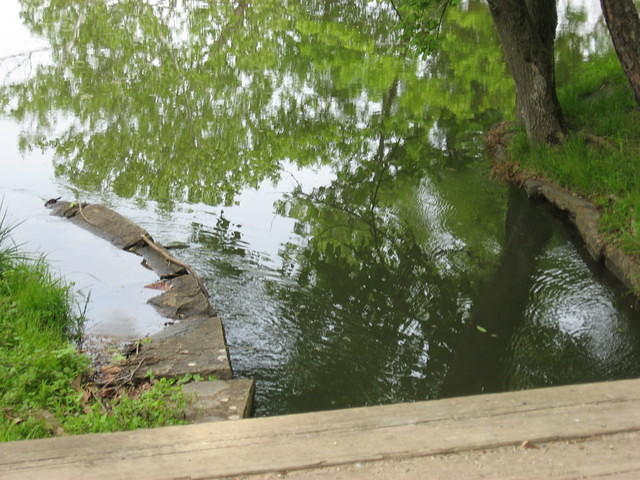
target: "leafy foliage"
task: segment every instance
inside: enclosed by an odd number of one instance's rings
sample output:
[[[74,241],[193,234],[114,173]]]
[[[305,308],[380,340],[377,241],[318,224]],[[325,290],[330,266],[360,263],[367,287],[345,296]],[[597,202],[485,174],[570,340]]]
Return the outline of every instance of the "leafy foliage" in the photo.
[[[301,166],[317,165],[364,154],[372,130],[363,127],[378,117],[377,108],[392,84],[397,83],[397,103],[390,118],[396,134],[410,140],[416,154],[429,151],[425,137],[438,117],[438,129],[459,136],[466,130],[476,142],[479,126],[491,118],[499,118],[503,105],[509,105],[512,88],[501,67],[492,61],[500,53],[492,45],[496,35],[479,20],[488,16],[485,7],[475,1],[463,15],[452,8],[437,58],[419,56],[400,41],[397,16],[388,3],[348,2],[256,1],[203,3],[181,0],[166,5],[129,0],[85,2],[38,0],[22,0],[25,24],[51,42],[53,63],[39,67],[33,77],[6,87],[0,96],[10,99],[4,110],[19,120],[35,120],[36,129],[23,137],[25,148],[52,148],[58,158],[56,171],[82,189],[112,190],[119,196],[148,198],[170,204],[174,199],[213,204],[232,204],[239,190],[258,185],[262,180],[279,178],[284,161]]]
[[[458,2],[457,0],[395,0],[394,7],[400,18],[404,34],[404,38],[409,42],[424,52],[433,52],[438,45],[439,35],[443,27],[443,22],[448,9],[455,6]]]

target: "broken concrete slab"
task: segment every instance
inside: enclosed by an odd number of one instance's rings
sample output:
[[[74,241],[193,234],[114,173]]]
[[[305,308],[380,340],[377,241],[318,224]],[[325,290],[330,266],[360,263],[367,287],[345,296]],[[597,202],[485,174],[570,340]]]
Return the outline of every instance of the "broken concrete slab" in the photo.
[[[186,268],[167,259],[167,258],[157,251],[146,245],[137,245],[130,248],[129,251],[143,257],[143,265],[158,274],[162,278],[168,278],[187,273]]]
[[[207,296],[202,290],[198,281],[193,275],[183,275],[167,280],[172,287],[162,294],[149,300],[150,304],[154,305],[161,314],[169,318],[176,319],[182,319],[193,316],[210,315],[214,313]]]
[[[85,207],[89,204],[85,203],[71,202],[59,200],[52,203],[49,202],[45,203],[45,207],[52,209],[52,214],[56,216],[67,218],[71,218],[77,214],[80,208]]]
[[[70,202],[58,201],[53,206],[53,214],[71,219],[77,224],[106,239],[119,248],[123,249],[127,249],[140,242],[143,236],[151,237],[146,230],[114,211],[100,204],[86,204],[74,202]]]
[[[225,339],[224,329],[219,317],[211,316],[182,321],[166,328],[161,332],[149,338],[148,342],[143,343],[140,347],[138,353],[131,355],[128,359],[126,367],[131,371],[130,377],[135,381],[143,381],[150,373],[156,377],[174,378],[189,374],[196,374],[205,377],[213,375],[220,379],[228,379],[232,377],[232,371]]]
[[[221,380],[192,382],[183,386],[183,391],[186,395],[191,397],[189,404],[185,412],[185,418],[191,423],[200,423],[224,420],[234,420],[251,417],[252,402],[255,386],[255,382],[251,379],[233,379],[231,380]]]
[[[186,375],[214,376],[220,379],[231,379],[232,372],[222,321],[215,315],[205,284],[191,267],[172,256],[168,250],[155,242],[147,231],[107,207],[82,203],[53,200],[45,205],[53,210],[53,214],[67,218],[76,224],[108,240],[114,245],[143,257],[143,265],[157,273],[162,281],[156,282],[164,292],[148,301],[164,316],[178,322],[167,322],[170,326],[149,338],[135,343],[135,348],[125,354],[129,356],[126,362],[117,366],[123,378],[135,382],[142,382],[149,376],[174,378]],[[200,417],[241,418],[250,414],[254,386],[250,379],[236,382],[215,382],[215,386],[207,385],[185,386],[186,391],[193,390],[198,400],[190,415],[195,419]],[[233,402],[225,406],[225,399],[232,398]]]
[[[146,230],[114,211],[102,205],[60,201],[50,204],[54,215],[66,217],[78,225],[108,240],[117,247],[130,251],[143,257],[143,265],[154,271],[162,278],[170,279],[171,291],[149,300],[162,314],[171,318],[185,318],[189,316],[210,315],[213,311],[208,299],[209,295],[202,281],[194,270],[170,254],[168,250],[154,242],[151,236]]]

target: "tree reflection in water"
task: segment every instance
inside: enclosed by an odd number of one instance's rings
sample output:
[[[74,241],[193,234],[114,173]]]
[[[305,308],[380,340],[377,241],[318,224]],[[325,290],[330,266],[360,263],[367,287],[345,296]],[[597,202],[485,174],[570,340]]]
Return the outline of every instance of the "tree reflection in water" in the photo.
[[[387,2],[350,1],[256,0],[205,2],[190,0],[94,0],[21,0],[25,24],[51,43],[52,61],[26,80],[2,87],[3,111],[32,125],[21,142],[25,148],[51,148],[56,155],[56,172],[79,189],[159,202],[168,212],[179,202],[232,205],[242,190],[282,177],[284,164],[309,169],[321,167],[331,170],[331,182],[313,189],[303,183],[275,203],[276,213],[296,220],[295,237],[281,248],[282,270],[263,280],[267,305],[251,306],[275,310],[289,347],[276,368],[240,371],[259,378],[258,413],[278,413],[416,399],[500,389],[518,385],[524,370],[505,366],[513,358],[514,330],[521,330],[539,257],[552,233],[544,211],[486,181],[481,132],[491,123],[509,116],[513,102],[513,86],[505,72],[486,5],[475,0],[451,11],[436,54],[420,55],[402,43],[393,10]],[[204,247],[216,275],[232,283],[261,260],[242,239],[241,229],[221,215],[215,226],[193,224],[193,240]],[[569,35],[559,42],[562,58],[579,59],[586,44]],[[576,368],[589,372],[594,360],[586,353]],[[521,344],[531,348],[540,331],[533,330]],[[587,347],[577,339],[574,350],[584,352]]]

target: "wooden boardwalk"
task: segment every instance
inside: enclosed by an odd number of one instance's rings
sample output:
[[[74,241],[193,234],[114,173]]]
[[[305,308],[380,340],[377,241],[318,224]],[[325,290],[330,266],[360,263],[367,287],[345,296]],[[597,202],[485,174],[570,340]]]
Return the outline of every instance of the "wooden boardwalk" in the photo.
[[[250,479],[301,478],[423,479],[494,478],[498,479],[571,478],[640,478],[640,379],[543,389],[404,404],[194,425],[108,434],[100,434],[0,444],[0,479],[137,479],[175,479],[244,478]]]

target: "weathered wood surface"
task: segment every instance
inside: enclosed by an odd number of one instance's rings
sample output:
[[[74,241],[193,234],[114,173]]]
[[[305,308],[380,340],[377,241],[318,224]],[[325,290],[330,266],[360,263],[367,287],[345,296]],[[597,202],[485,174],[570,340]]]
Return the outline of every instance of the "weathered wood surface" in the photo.
[[[9,480],[18,479],[184,479],[224,478],[343,465],[348,466],[375,461],[385,461],[490,450],[519,445],[525,440],[534,443],[580,439],[640,431],[640,380],[622,381],[449,399],[434,401],[215,423],[130,432],[10,443],[0,446],[0,478]],[[495,471],[487,478],[509,478]],[[627,468],[637,467],[639,459]],[[562,465],[557,465],[557,471],[563,473]],[[559,478],[584,478],[567,475]]]
[[[235,476],[234,480],[324,480],[539,480],[574,480],[583,479],[640,480],[640,463],[638,452],[640,444],[640,433],[632,432],[578,440],[546,442],[531,448],[515,446],[478,450],[442,455],[362,462],[332,467],[322,467],[290,472],[271,472],[262,474]]]

